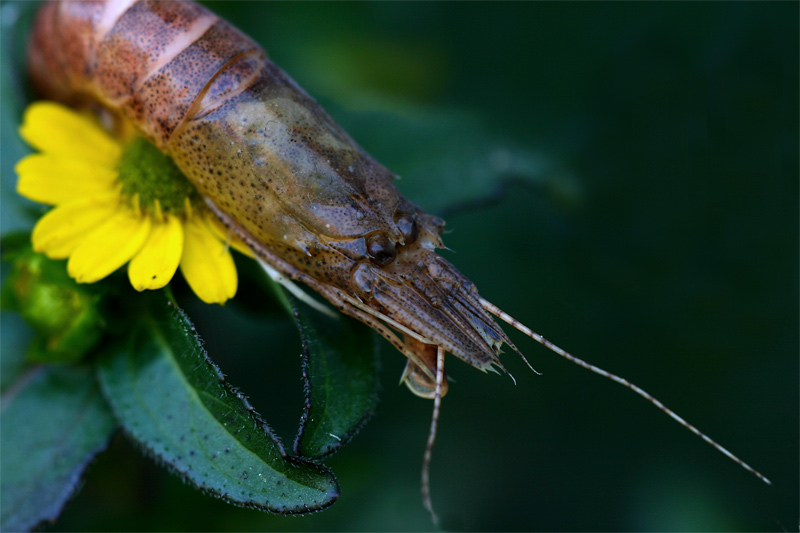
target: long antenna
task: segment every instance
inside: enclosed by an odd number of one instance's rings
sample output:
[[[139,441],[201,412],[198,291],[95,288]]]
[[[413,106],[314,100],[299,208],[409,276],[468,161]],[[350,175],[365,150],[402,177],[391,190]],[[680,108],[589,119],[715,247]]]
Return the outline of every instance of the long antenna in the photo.
[[[660,401],[644,390],[623,378],[588,363],[572,355],[546,339],[486,300],[481,297],[480,302],[484,309],[506,322],[513,327],[562,357],[578,365],[628,388],[654,405],[681,425],[699,437],[718,451],[767,484],[772,485],[770,480],[728,450],[706,435],[666,406]]]
[[[442,346],[437,346],[437,363],[435,377],[436,377],[432,418],[429,434],[423,459],[423,464],[421,476],[421,489],[424,506],[430,513],[433,524],[435,525],[439,522],[437,516],[433,509],[430,488],[430,469],[433,447],[436,437],[442,397],[442,390],[444,378],[444,360],[445,352]]]

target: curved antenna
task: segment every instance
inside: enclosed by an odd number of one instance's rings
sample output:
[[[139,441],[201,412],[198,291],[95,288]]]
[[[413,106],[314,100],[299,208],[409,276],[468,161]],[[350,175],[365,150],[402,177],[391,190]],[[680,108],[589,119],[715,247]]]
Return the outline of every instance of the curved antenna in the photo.
[[[481,305],[489,312],[506,322],[513,327],[562,357],[580,366],[615,382],[631,390],[645,399],[687,429],[699,437],[718,451],[767,484],[771,486],[771,481],[755,469],[709,437],[643,389],[625,379],[586,362],[572,355],[546,339],[481,297],[480,299]]]

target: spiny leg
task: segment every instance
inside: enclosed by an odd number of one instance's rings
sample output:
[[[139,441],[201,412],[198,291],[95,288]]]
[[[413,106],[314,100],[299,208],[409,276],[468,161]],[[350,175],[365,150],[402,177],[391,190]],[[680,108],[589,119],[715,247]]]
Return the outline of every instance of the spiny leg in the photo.
[[[423,464],[421,476],[421,489],[424,507],[430,512],[433,524],[438,524],[438,518],[433,509],[430,488],[430,469],[433,447],[436,437],[441,404],[442,393],[442,389],[444,378],[444,358],[445,352],[442,346],[437,346],[436,382],[432,417],[430,429],[423,460]]]
[[[766,483],[771,485],[771,481],[759,472],[712,439],[667,407],[663,403],[641,388],[625,379],[586,362],[572,355],[549,341],[486,300],[481,298],[481,305],[487,310],[513,327],[562,357],[578,365],[617,383],[631,390],[648,401],[681,425],[699,437],[718,451]]]

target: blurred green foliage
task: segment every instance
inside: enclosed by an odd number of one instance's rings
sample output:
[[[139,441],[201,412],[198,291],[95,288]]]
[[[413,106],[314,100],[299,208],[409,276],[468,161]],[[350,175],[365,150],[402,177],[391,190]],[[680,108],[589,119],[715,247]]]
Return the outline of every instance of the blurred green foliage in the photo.
[[[567,363],[518,336],[512,336],[543,376],[532,375],[510,354],[503,359],[518,381],[482,374],[457,361],[448,363],[453,382],[444,403],[432,472],[434,502],[443,528],[467,530],[794,530],[798,514],[798,3],[288,3],[222,2],[208,5],[252,36],[376,158],[404,177],[398,186],[413,202],[448,215],[447,257],[476,283],[482,295],[571,352],[642,386],[773,480],[768,488],[629,392]],[[231,507],[198,494],[139,454],[121,437],[90,469],[86,484],[53,530],[419,530],[432,527],[419,499],[419,472],[431,405],[395,386],[405,361],[388,348],[382,358],[383,388],[375,417],[346,449],[327,461],[342,485],[342,498],[326,512],[303,518],[280,517]],[[285,439],[291,437],[301,413],[300,346],[293,324],[256,318],[237,302],[223,308],[202,306],[187,299],[184,304],[214,360]],[[447,209],[461,174],[478,180],[481,168],[508,169],[508,186],[484,192],[492,201]],[[559,176],[542,187],[515,184],[519,165],[526,169],[536,160]],[[4,142],[0,167],[7,177],[15,150]],[[402,125],[410,140],[403,144],[390,126],[381,131],[381,123]],[[469,144],[470,138],[493,143],[480,155]],[[460,136],[449,136],[446,121],[459,121]],[[440,152],[442,166],[422,165]]]

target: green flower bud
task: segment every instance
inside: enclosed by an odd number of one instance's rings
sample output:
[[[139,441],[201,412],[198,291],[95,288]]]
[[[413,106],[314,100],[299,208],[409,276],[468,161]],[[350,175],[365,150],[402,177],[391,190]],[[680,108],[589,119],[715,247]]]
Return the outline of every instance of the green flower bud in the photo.
[[[8,266],[2,291],[2,307],[17,312],[35,329],[36,336],[28,352],[29,360],[42,363],[66,363],[78,361],[89,352],[101,339],[104,323],[98,308],[100,294],[89,286],[78,284],[67,275],[65,261],[55,261],[33,251],[27,241],[25,244],[9,243],[9,239],[4,239],[4,260]]]

